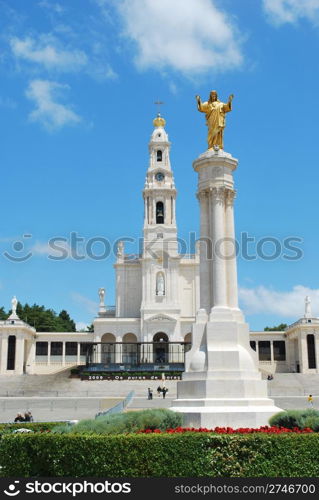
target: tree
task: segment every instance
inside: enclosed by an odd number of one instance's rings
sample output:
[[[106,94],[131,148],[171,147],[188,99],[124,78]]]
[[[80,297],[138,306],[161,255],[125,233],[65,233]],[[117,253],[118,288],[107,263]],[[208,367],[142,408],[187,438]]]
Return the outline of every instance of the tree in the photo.
[[[284,331],[287,327],[288,325],[284,323],[282,323],[277,326],[269,327],[267,325],[264,329],[264,331]]]
[[[75,322],[71,319],[69,314],[66,310],[62,310],[59,314],[58,319],[58,321],[61,325],[61,330],[59,331],[66,331],[75,332],[76,330],[76,326]]]
[[[4,307],[0,307],[0,320],[6,320],[8,316],[4,309]]]
[[[75,322],[71,319],[69,314],[66,310],[62,310],[59,315],[52,309],[47,309],[43,306],[35,304],[31,306],[27,303],[23,305],[18,302],[17,309],[17,314],[19,318],[35,328],[40,332],[76,332],[76,327]],[[6,313],[3,307],[0,310],[0,319],[7,319],[11,312]]]

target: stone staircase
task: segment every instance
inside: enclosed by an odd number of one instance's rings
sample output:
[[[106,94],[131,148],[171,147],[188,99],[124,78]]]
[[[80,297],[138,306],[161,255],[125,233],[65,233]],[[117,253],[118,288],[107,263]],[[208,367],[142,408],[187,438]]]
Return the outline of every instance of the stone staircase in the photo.
[[[50,397],[68,396],[89,397],[101,396],[108,397],[112,396],[117,397],[125,397],[132,389],[135,393],[135,397],[139,397],[147,399],[147,390],[150,386],[153,390],[153,401],[159,399],[156,392],[157,386],[161,385],[160,381],[152,381],[148,380],[142,381],[82,381],[76,378],[69,378],[70,370],[66,369],[58,373],[54,374],[7,376],[0,374],[0,397],[21,397],[25,396]],[[278,373],[274,375],[274,379],[268,382],[269,397],[277,397],[290,396],[294,397],[312,394],[319,397],[319,374]],[[176,381],[166,381],[165,385],[169,389],[167,397],[172,398],[176,397]]]
[[[129,410],[152,408],[169,408],[176,397],[176,381],[166,381],[165,385],[169,390],[165,400],[158,396],[156,391],[159,381],[82,381],[76,378],[70,378],[68,369],[53,375],[38,375],[0,376],[0,422],[8,418],[12,421],[13,415],[19,411],[36,408],[38,419],[46,416],[49,420],[74,419],[92,416],[101,408],[101,404],[111,405],[120,399],[126,397],[130,391],[134,391],[134,397],[128,408]],[[280,373],[275,375],[273,380],[268,382],[269,395],[280,408],[307,408],[307,395],[311,393],[314,397],[314,407],[319,409],[319,374],[306,375],[293,373]],[[147,387],[153,388],[153,400],[147,400]]]
[[[149,386],[152,389],[154,394],[154,399],[157,398],[156,390],[161,381],[152,381],[148,380],[142,381],[102,381],[82,381],[77,378],[69,378],[69,370],[65,370],[53,375],[31,375],[9,376],[0,375],[0,397],[69,397],[125,397],[129,392],[133,390],[136,397],[145,398],[147,401],[147,390]],[[169,397],[176,397],[176,381],[166,381],[164,385],[169,389],[168,393]]]
[[[269,396],[274,397],[293,396],[291,397],[306,396],[310,394],[319,397],[319,374],[310,374],[288,373],[274,373],[274,379],[268,382],[268,392]]]

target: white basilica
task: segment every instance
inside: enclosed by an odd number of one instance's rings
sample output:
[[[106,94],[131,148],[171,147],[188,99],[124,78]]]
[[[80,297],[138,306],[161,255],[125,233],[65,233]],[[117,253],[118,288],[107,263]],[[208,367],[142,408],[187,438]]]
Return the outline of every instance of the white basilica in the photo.
[[[70,332],[53,333],[39,332],[19,318],[16,313],[16,298],[12,302],[12,313],[8,319],[0,322],[0,373],[6,375],[52,373],[71,367],[92,363],[104,370],[109,367],[128,370],[128,366],[144,368],[152,366],[156,369],[182,369],[184,361],[184,352],[190,348],[192,327],[199,305],[200,288],[199,251],[194,254],[180,254],[177,239],[176,210],[176,190],[170,162],[170,144],[165,127],[165,121],[159,114],[154,121],[154,128],[149,144],[149,162],[143,194],[144,203],[143,252],[137,255],[126,254],[123,241],[119,244],[115,266],[116,280],[116,304],[113,309],[104,305],[104,289],[99,289],[100,303],[98,315],[94,320],[94,333]],[[282,332],[250,332],[251,347],[256,351],[259,361],[259,368],[267,373],[286,372],[319,373],[319,319],[312,317],[309,300],[307,298],[305,316]]]

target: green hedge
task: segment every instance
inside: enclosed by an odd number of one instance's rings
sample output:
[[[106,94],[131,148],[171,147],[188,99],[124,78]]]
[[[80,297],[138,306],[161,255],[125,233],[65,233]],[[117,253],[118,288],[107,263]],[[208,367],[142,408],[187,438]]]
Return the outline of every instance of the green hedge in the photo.
[[[306,409],[298,410],[288,410],[280,412],[274,415],[270,418],[269,423],[271,426],[284,427],[291,429],[295,427],[302,429],[309,427],[318,433],[319,427],[319,411],[311,408]]]
[[[102,415],[94,419],[90,419],[82,420],[78,423],[72,426],[65,424],[57,426],[53,431],[59,433],[86,434],[121,434],[134,433],[141,430],[152,429],[158,429],[163,430],[176,428],[182,425],[182,414],[163,408],[151,409],[118,413],[109,415]]]
[[[197,477],[201,476],[240,477],[319,477],[319,434],[274,434],[222,435],[203,433],[99,436],[95,435],[58,435],[49,433],[28,435],[4,435],[0,440],[0,461],[3,476],[42,477],[62,476],[131,477]]]

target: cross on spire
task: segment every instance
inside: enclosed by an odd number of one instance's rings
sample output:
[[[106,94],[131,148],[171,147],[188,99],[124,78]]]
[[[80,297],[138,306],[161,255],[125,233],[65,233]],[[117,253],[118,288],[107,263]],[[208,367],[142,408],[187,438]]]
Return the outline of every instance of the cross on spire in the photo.
[[[164,104],[164,102],[159,100],[155,101],[154,103],[158,108],[158,114],[160,114],[160,108],[161,110],[160,106]]]

